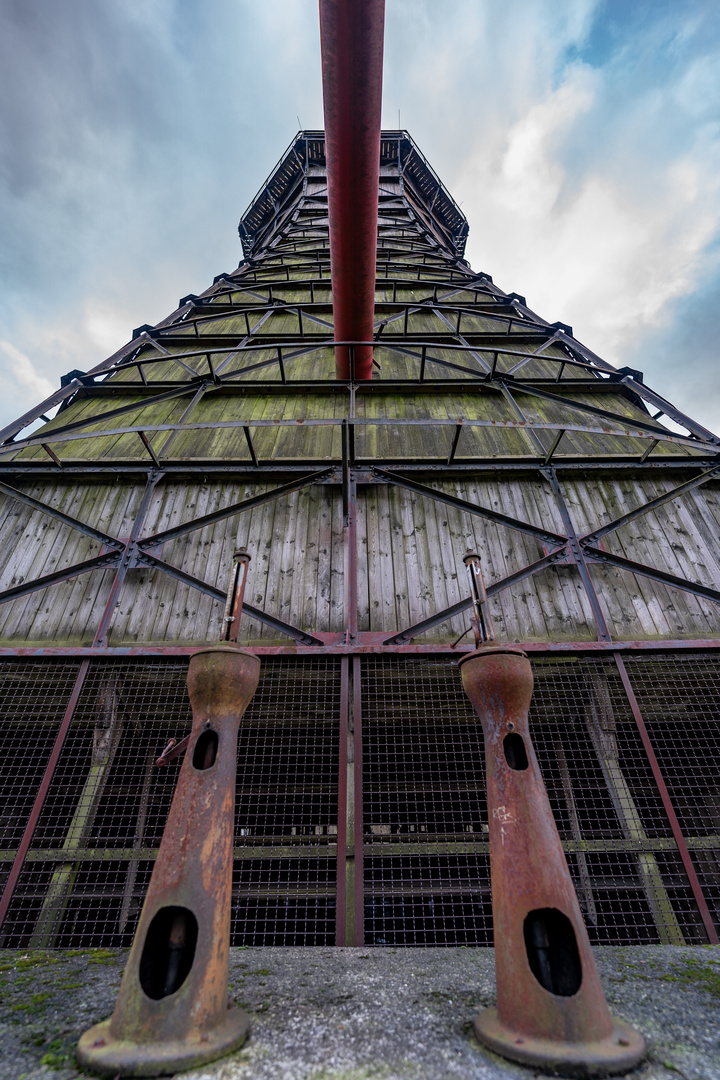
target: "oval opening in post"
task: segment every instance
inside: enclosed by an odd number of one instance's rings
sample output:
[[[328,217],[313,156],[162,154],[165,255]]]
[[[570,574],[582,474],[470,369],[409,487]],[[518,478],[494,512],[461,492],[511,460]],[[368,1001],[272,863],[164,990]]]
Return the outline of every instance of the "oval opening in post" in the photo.
[[[196,770],[202,771],[211,768],[214,764],[216,760],[219,740],[218,733],[212,729],[206,729],[198,738],[195,745],[192,762],[193,766]]]
[[[528,759],[523,738],[520,734],[515,732],[507,735],[503,741],[503,747],[506,761],[509,767],[515,771],[522,771],[528,769]]]
[[[582,981],[582,968],[574,928],[565,914],[554,908],[544,908],[530,911],[524,921],[524,937],[529,964],[533,974],[544,989],[557,996],[570,997],[579,991]]]
[[[193,965],[198,933],[198,925],[195,915],[188,909],[176,906],[169,906],[160,909],[153,918],[148,929],[139,966],[139,980],[143,991],[150,999],[159,1000],[173,994],[183,985]]]

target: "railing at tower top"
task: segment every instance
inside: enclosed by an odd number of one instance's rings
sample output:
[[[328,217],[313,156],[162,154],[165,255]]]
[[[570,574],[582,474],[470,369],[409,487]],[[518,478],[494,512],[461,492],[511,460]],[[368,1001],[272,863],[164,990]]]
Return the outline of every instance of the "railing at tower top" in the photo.
[[[320,18],[327,174],[333,311],[336,340],[373,340],[378,209],[384,13],[384,0],[368,0],[360,5],[347,0],[320,0]],[[372,346],[356,349],[355,376],[363,380],[372,378]],[[350,378],[348,349],[339,346],[336,350],[337,376],[342,379]]]

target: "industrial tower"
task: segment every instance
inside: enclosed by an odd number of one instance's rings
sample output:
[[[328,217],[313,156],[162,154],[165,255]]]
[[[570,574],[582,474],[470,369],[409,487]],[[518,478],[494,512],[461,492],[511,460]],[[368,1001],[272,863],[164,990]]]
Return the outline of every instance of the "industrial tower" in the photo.
[[[547,321],[463,260],[467,221],[406,131],[382,132],[373,347],[346,345],[347,378],[336,375],[324,134],[299,132],[240,221],[244,260],[155,326],[140,326],[122,349],[88,373],[72,371],[56,394],[0,433],[0,823],[4,894],[0,909],[4,946],[128,945],[133,935],[181,760],[155,765],[166,745],[190,730],[185,681],[189,653],[218,638],[234,550],[245,546],[251,559],[240,641],[262,656],[261,682],[241,730],[238,767],[233,944],[483,944],[492,940],[482,729],[460,685],[456,659],[472,647],[464,556],[470,548],[481,556],[498,641],[521,643],[534,662],[533,738],[592,941],[611,944],[716,942],[720,918],[720,787],[705,763],[720,751],[720,440],[645,386],[640,370],[613,368],[575,339],[571,326]],[[359,361],[372,363],[372,378],[358,376]]]

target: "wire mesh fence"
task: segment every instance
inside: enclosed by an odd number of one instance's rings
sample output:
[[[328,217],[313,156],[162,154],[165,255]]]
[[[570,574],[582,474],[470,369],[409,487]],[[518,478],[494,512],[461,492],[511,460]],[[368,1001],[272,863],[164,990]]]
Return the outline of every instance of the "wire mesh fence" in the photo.
[[[263,661],[261,681],[241,726],[238,755],[238,786],[236,816],[236,855],[232,921],[233,944],[320,945],[333,944],[335,933],[340,691],[340,661],[331,657],[299,661],[287,660]]]
[[[367,944],[490,943],[491,919],[483,739],[481,728],[463,693],[457,668],[448,660],[432,661],[374,657],[365,663],[363,686],[365,926]],[[535,687],[529,727],[592,942],[606,944],[706,942],[705,932],[659,791],[613,659],[572,657],[534,660]],[[709,886],[717,888],[717,862],[703,846]],[[710,749],[708,732],[686,749],[686,758]],[[705,781],[703,807],[715,807],[712,781]],[[684,783],[670,749],[663,766]]]
[[[79,663],[31,661],[0,664],[0,849],[2,861],[0,865],[0,885],[4,887],[45,773],[79,669]]]
[[[0,933],[0,944],[12,947],[122,946],[131,943],[175,788],[181,758],[162,769],[153,764],[170,738],[181,738],[191,726],[184,659],[91,662]],[[370,945],[492,944],[492,923],[483,734],[451,658],[365,657],[361,662],[362,802],[365,942]],[[613,657],[534,658],[535,689],[531,713],[531,733],[591,940],[602,944],[701,943],[707,940],[661,797]],[[335,940],[341,678],[339,657],[263,659],[260,685],[240,727],[231,939],[234,944],[330,944]],[[628,673],[712,916],[720,923],[720,662],[713,655],[642,655],[626,659]],[[4,884],[32,810],[79,671],[77,661],[8,661],[0,664],[0,828]]]
[[[535,686],[531,711],[531,732],[555,817],[592,942],[605,944],[656,943],[680,944],[706,941],[699,912],[680,858],[665,809],[613,659],[564,658],[533,662]]]
[[[143,661],[130,663],[98,662],[91,665],[61,752],[3,928],[5,944],[20,947],[74,947],[127,945],[131,942],[174,791],[180,762],[159,769],[153,764],[170,738],[189,731],[191,714],[185,686],[186,662]]]
[[[631,657],[624,661],[666,785],[701,884],[715,926],[720,931],[720,659],[713,654],[665,655],[654,657]]]
[[[363,664],[362,691],[363,777],[363,855],[365,898],[365,942],[370,945],[490,944],[492,940],[489,858],[482,727],[462,689],[457,668],[448,661],[371,657]]]
[[[19,947],[129,946],[137,923],[177,781],[181,757],[158,769],[154,763],[171,738],[180,738],[190,730],[192,718],[185,685],[186,661],[143,661],[131,663],[99,662],[91,665],[41,811],[2,931],[5,946]],[[233,943],[323,944],[332,939],[335,913],[334,862],[337,838],[337,723],[339,695],[338,661],[324,659],[299,666],[280,660],[263,664],[260,684],[240,730],[236,803],[236,860],[232,923]],[[23,731],[26,742],[34,716],[29,714]],[[7,804],[12,807],[13,787],[7,784]],[[50,741],[59,724],[57,707]],[[34,689],[25,676],[30,698]]]

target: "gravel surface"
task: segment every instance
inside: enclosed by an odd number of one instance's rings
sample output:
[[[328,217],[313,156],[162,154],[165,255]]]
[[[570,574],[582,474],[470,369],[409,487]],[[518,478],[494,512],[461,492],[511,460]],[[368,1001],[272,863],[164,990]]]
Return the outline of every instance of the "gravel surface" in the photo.
[[[231,950],[230,988],[237,1002],[252,1015],[252,1034],[244,1049],[225,1060],[182,1075],[189,1080],[474,1080],[518,1080],[536,1075],[534,1071],[507,1064],[480,1048],[472,1034],[472,1018],[479,1008],[495,1003],[493,955],[490,949],[458,948],[396,949],[248,948]],[[595,952],[611,1010],[640,1029],[651,1047],[647,1062],[627,1076],[635,1080],[720,1080],[720,947],[666,947],[598,948]],[[74,1062],[74,1045],[84,1029],[112,1012],[126,953],[108,950],[0,953],[0,1079],[5,1080],[70,1080],[83,1075]]]

